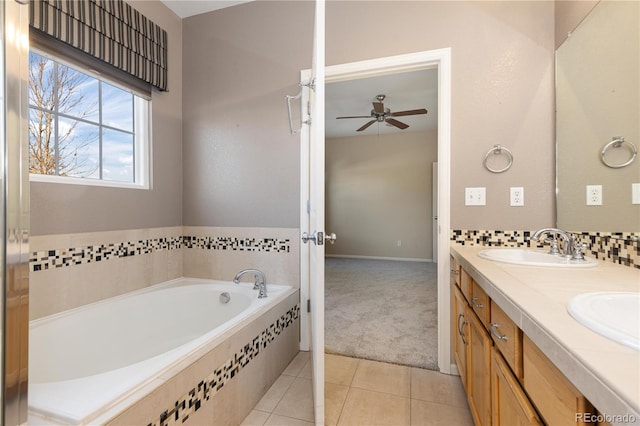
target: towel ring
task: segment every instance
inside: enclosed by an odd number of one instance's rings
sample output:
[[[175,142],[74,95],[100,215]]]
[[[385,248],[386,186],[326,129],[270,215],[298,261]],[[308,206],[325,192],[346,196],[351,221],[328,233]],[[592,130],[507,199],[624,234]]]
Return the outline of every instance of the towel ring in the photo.
[[[493,173],[500,173],[504,172],[510,168],[513,163],[513,155],[510,150],[505,147],[498,144],[493,146],[493,148],[488,151],[484,158],[483,163],[487,170]],[[504,152],[508,159],[508,164],[504,167],[500,169],[494,169],[488,166],[487,161],[491,154],[496,155],[500,155]]]
[[[626,141],[624,137],[618,136],[620,137],[613,137],[611,142],[605,145],[601,152],[601,159],[603,163],[607,166],[611,168],[621,168],[629,165],[633,163],[637,156],[637,151],[636,147],[632,142]],[[632,154],[629,160],[624,163],[615,165],[608,162],[605,157],[607,151],[611,148],[617,148],[621,147],[625,142],[628,146]]]

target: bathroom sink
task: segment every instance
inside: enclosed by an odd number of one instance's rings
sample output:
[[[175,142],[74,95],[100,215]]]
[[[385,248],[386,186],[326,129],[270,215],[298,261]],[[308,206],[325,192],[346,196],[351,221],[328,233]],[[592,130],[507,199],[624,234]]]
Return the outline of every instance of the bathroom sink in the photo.
[[[572,268],[579,267],[592,267],[597,266],[597,261],[593,259],[586,259],[581,261],[577,260],[572,260],[568,258],[557,255],[553,255],[543,251],[538,251],[526,249],[512,248],[498,248],[494,249],[487,249],[478,253],[478,256],[485,259],[500,262],[522,265],[552,267],[568,267]]]
[[[571,316],[586,327],[610,339],[636,350],[640,350],[640,293],[622,292],[595,292],[582,294],[574,297],[569,301],[567,309]]]

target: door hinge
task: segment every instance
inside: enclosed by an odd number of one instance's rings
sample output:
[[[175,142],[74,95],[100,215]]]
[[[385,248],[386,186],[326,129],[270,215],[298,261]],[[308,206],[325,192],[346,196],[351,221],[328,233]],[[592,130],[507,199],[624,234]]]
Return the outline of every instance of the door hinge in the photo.
[[[309,298],[307,301],[307,312],[310,313],[311,311],[311,301]]]

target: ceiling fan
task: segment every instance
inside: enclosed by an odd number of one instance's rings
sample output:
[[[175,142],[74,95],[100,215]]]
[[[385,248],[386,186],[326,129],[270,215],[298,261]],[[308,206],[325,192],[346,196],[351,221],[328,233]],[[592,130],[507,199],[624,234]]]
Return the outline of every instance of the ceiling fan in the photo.
[[[379,122],[384,122],[403,130],[409,127],[409,125],[394,119],[393,117],[406,116],[412,115],[427,114],[427,109],[418,109],[395,112],[391,112],[389,108],[385,108],[383,102],[386,97],[383,93],[375,96],[376,101],[372,101],[373,108],[371,111],[370,115],[364,116],[350,116],[336,117],[336,119],[365,118],[371,118],[371,120],[356,130],[359,132],[365,130],[374,123]]]

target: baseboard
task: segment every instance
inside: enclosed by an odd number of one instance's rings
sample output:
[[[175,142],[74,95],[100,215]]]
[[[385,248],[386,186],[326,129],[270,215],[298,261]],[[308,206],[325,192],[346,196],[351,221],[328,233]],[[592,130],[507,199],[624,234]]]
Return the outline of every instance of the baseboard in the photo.
[[[382,260],[404,261],[407,262],[418,262],[433,263],[433,259],[411,258],[386,257],[369,256],[347,255],[325,254],[325,257],[330,258],[346,258],[359,259]]]

